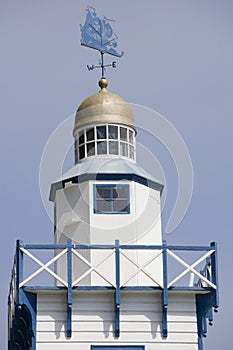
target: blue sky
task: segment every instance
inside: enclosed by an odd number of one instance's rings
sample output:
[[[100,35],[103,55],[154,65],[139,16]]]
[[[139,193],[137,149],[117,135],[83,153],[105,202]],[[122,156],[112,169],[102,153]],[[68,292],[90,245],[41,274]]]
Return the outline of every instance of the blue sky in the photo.
[[[2,241],[0,306],[2,314],[0,335],[1,339],[0,350],[6,349],[7,329],[7,294],[16,239],[20,238],[28,243],[48,243],[53,241],[53,227],[45,211],[41,200],[38,177],[40,160],[44,146],[54,129],[76,110],[82,100],[98,90],[97,83],[101,72],[87,72],[86,64],[98,63],[98,55],[95,51],[81,47],[79,24],[84,22],[86,5],[93,5],[99,14],[116,20],[114,27],[119,36],[119,48],[125,51],[124,57],[117,61],[117,70],[108,70],[109,90],[119,94],[129,102],[152,108],[167,118],[181,134],[189,150],[194,169],[194,187],[192,199],[188,212],[179,227],[170,235],[163,234],[165,239],[172,244],[207,244],[216,240],[220,246],[219,265],[221,306],[213,327],[208,329],[208,337],[205,343],[205,350],[228,349],[231,342],[230,326],[232,313],[231,307],[232,273],[232,195],[233,163],[232,159],[233,101],[232,95],[233,87],[233,23],[232,18],[233,0],[177,0],[113,1],[101,0],[97,1],[25,0],[0,0],[0,25],[1,47],[0,63],[1,129],[1,237]],[[162,219],[166,222],[174,205],[177,189],[177,174],[173,163],[166,151],[158,142],[151,145],[151,150],[159,160],[165,173],[167,185],[167,200]],[[138,139],[148,147],[142,133]]]

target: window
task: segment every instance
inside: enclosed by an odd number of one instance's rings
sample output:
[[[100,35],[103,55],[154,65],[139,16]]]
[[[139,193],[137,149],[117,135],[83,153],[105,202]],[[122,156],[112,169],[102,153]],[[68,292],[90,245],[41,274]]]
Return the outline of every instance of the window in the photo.
[[[129,214],[130,212],[129,185],[123,184],[98,184],[94,186],[94,213],[99,214]]]
[[[135,160],[135,134],[134,130],[128,127],[124,127],[119,125],[98,125],[79,131],[78,136],[75,141],[75,161],[76,163],[84,158],[93,156],[102,155],[118,155],[129,158]]]

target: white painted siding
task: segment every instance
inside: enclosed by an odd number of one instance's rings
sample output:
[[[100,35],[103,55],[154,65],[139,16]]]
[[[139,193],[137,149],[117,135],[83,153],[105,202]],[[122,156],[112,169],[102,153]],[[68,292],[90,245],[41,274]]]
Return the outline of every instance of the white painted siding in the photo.
[[[67,244],[67,239],[71,239],[73,243],[90,244],[114,244],[117,239],[123,244],[131,244],[162,245],[161,230],[161,225],[160,192],[135,182],[125,181],[106,181],[105,183],[114,183],[129,184],[130,188],[130,214],[125,215],[103,214],[94,214],[93,210],[94,202],[93,185],[99,183],[103,183],[99,181],[88,181],[80,184],[70,185],[63,189],[57,191],[55,201],[55,222],[56,226],[55,239],[55,243],[62,244]],[[146,267],[146,271],[151,274],[158,283],[153,282],[150,278],[141,272],[137,273],[136,265],[123,257],[122,258],[124,265],[122,273],[122,283],[129,281],[126,286],[133,285],[163,285],[162,274],[162,257],[161,255]],[[89,262],[95,267],[99,265],[98,271],[107,278],[110,284],[114,284],[115,262],[114,257],[107,259],[109,255],[109,251],[87,250],[83,250],[78,252]],[[156,252],[152,252],[140,250],[136,251],[132,251],[124,252],[137,264],[141,266],[147,262]],[[73,282],[90,268],[89,266],[79,258],[73,256]],[[80,281],[77,285],[110,285],[95,273],[90,274]],[[63,280],[67,281],[67,261],[66,254],[55,263],[57,273]],[[134,278],[129,279],[134,273]]]
[[[161,217],[160,196],[160,192],[148,187],[132,181],[125,181],[105,181],[90,181],[89,188],[90,198],[89,196],[90,210],[90,244],[114,244],[115,240],[119,239],[121,244],[162,244],[161,231]],[[94,202],[93,185],[96,184],[104,184],[102,183],[114,184],[118,183],[123,184],[128,184],[130,187],[130,214],[123,215],[109,214],[95,214],[93,211]]]
[[[81,347],[84,350],[90,350],[90,345],[100,344],[103,345],[134,345],[141,344],[146,346],[146,350],[158,349],[175,350],[197,350],[197,332],[196,317],[195,294],[173,293],[169,293],[168,318],[168,338],[162,339],[162,316],[161,293],[144,292],[122,292],[121,297],[121,334],[119,338],[114,338],[114,294],[110,292],[86,292],[73,292],[73,314],[72,323],[73,329],[72,338],[66,339],[66,293],[54,292],[49,293],[39,292],[37,302],[37,350],[54,349],[58,350],[62,349],[73,350]]]

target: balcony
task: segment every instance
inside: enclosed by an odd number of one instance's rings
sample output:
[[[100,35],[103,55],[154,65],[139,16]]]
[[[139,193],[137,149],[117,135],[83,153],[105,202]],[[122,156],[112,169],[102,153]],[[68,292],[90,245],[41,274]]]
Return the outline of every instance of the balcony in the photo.
[[[114,296],[115,310],[115,336],[120,337],[121,291],[153,291],[161,294],[162,321],[163,337],[167,337],[168,333],[167,324],[167,311],[169,300],[169,294],[174,292],[185,293],[191,292],[196,294],[197,321],[199,338],[205,336],[207,331],[207,319],[211,325],[213,321],[213,310],[217,312],[218,304],[217,244],[213,242],[208,246],[175,246],[167,245],[165,240],[161,246],[153,245],[122,245],[117,240],[114,245],[84,245],[74,244],[69,240],[65,245],[35,245],[25,244],[21,241],[17,241],[15,258],[13,268],[8,301],[9,313],[9,335],[17,312],[25,303],[25,292],[36,292],[40,290],[58,291],[62,290],[66,292],[67,312],[67,338],[72,336],[72,294],[81,290],[111,290]],[[58,268],[60,261],[65,269],[61,275]],[[98,253],[98,261],[91,258],[93,253]],[[74,276],[74,266],[79,273]]]

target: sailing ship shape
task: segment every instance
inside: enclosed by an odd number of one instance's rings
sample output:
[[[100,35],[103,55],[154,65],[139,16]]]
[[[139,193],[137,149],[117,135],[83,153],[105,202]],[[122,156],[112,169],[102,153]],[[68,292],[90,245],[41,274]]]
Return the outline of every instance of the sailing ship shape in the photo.
[[[113,31],[112,27],[109,22],[112,21],[105,17],[101,18],[97,16],[95,9],[92,7],[88,7],[86,11],[87,11],[86,18],[84,25],[80,25],[81,31],[81,45],[89,47],[97,50],[102,53],[106,53],[118,57],[122,57],[124,53],[123,51],[120,53],[116,51],[118,37]]]

